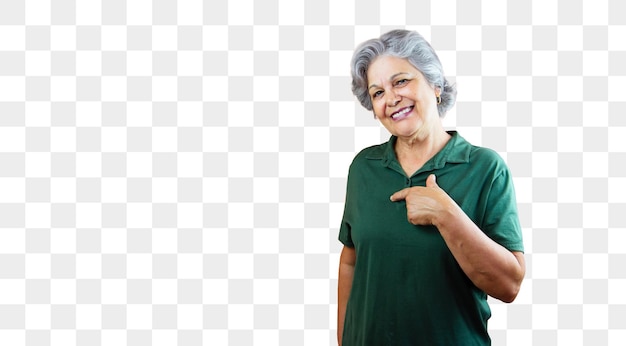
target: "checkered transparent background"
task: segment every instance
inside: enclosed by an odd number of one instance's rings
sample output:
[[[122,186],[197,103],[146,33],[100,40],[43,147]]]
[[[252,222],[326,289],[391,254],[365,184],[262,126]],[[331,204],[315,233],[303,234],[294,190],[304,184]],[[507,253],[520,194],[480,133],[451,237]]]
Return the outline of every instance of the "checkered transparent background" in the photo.
[[[626,125],[626,5],[620,0],[463,1],[197,0],[120,1],[0,1],[0,343],[6,345],[323,345],[335,343],[338,234],[348,165],[359,149],[386,140],[388,135],[350,94],[349,59],[356,44],[395,27],[415,28],[433,43],[448,76],[459,85],[458,103],[443,122],[475,144],[494,148],[506,159],[514,175],[527,252],[527,275],[518,299],[510,306],[492,300],[491,334],[495,345],[624,345],[626,338]]]

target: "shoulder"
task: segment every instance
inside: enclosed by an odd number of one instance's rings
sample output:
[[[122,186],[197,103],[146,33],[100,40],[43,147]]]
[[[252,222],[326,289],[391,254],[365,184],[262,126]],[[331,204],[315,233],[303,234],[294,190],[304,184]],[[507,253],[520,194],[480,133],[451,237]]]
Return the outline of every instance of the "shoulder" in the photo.
[[[501,166],[504,162],[498,153],[490,148],[478,146],[471,143],[463,137],[456,131],[447,131],[451,136],[450,140],[443,149],[440,154],[440,159],[447,163],[460,164],[470,164],[468,165],[463,165],[468,169],[484,169],[493,166],[491,167]]]
[[[483,178],[484,182],[482,186],[486,188],[499,190],[502,195],[512,190],[513,178],[511,173],[505,161],[499,153],[492,149],[483,147],[474,146],[470,154],[469,168]]]
[[[464,153],[464,155],[468,155],[469,160],[482,163],[491,162],[503,162],[501,156],[494,150],[489,148],[476,145],[470,142],[462,136],[456,131],[447,131],[452,137],[450,145],[454,147],[453,152],[458,153]]]
[[[493,149],[472,144],[463,138],[461,137],[458,142],[458,145],[464,148],[464,150],[467,154],[467,169],[468,169],[474,172],[479,172],[485,179],[490,180],[496,179],[503,176],[510,177],[510,173],[507,165],[503,157],[498,152]]]
[[[384,159],[386,150],[389,144],[388,142],[383,143],[367,147],[358,152],[354,157],[351,165],[358,165],[370,160],[380,160]]]
[[[470,160],[475,161],[481,162],[481,163],[485,162],[502,163],[504,162],[501,156],[494,150],[489,148],[472,145],[470,152]]]
[[[354,183],[360,182],[371,179],[372,177],[381,173],[381,169],[383,169],[387,160],[389,146],[387,142],[381,144],[373,145],[360,150],[354,157],[349,166],[348,173],[348,181]]]

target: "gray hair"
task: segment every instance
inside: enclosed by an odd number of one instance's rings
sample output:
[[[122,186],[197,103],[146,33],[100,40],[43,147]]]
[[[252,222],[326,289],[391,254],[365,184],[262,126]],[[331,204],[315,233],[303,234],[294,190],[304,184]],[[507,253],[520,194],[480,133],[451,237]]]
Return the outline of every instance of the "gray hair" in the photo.
[[[399,29],[388,32],[377,38],[366,41],[357,47],[351,60],[352,91],[363,107],[372,111],[372,104],[368,90],[367,71],[371,63],[379,56],[386,55],[405,59],[423,74],[431,86],[440,90],[441,101],[438,105],[439,116],[443,117],[448,110],[453,106],[456,100],[456,86],[452,84],[445,78],[440,60],[431,45],[417,32]]]

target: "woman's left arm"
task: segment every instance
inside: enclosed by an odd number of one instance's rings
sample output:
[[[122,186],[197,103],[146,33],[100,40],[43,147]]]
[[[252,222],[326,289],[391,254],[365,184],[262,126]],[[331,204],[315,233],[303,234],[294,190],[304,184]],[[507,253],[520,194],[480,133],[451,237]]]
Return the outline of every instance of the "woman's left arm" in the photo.
[[[427,180],[426,187],[413,187],[400,190],[391,196],[392,201],[406,200],[407,216],[410,222],[416,225],[433,225],[437,227],[448,247],[461,268],[474,284],[487,294],[504,302],[510,303],[516,298],[525,274],[525,262],[523,252],[511,252],[487,236],[444,191],[437,185],[435,175],[430,175]]]

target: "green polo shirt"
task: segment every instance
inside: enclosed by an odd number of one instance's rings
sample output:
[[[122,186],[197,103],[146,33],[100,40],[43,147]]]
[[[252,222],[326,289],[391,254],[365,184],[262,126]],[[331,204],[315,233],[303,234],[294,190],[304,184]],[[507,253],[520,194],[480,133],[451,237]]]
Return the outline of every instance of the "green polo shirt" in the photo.
[[[395,192],[409,186],[425,186],[426,177],[434,173],[437,177],[437,183],[489,237],[511,251],[524,251],[511,174],[499,155],[492,150],[471,145],[454,131],[450,131],[452,137],[443,149],[410,177],[406,176],[395,156],[394,147],[397,138],[392,136],[388,142],[364,149],[356,156],[349,169],[345,207],[338,239],[345,245],[356,249],[356,264],[352,288],[347,307],[343,337],[343,346],[380,345],[490,345],[490,338],[487,332],[487,321],[491,315],[486,294],[475,286],[463,272],[434,226],[414,226],[407,221],[405,201],[391,202],[389,197]]]

